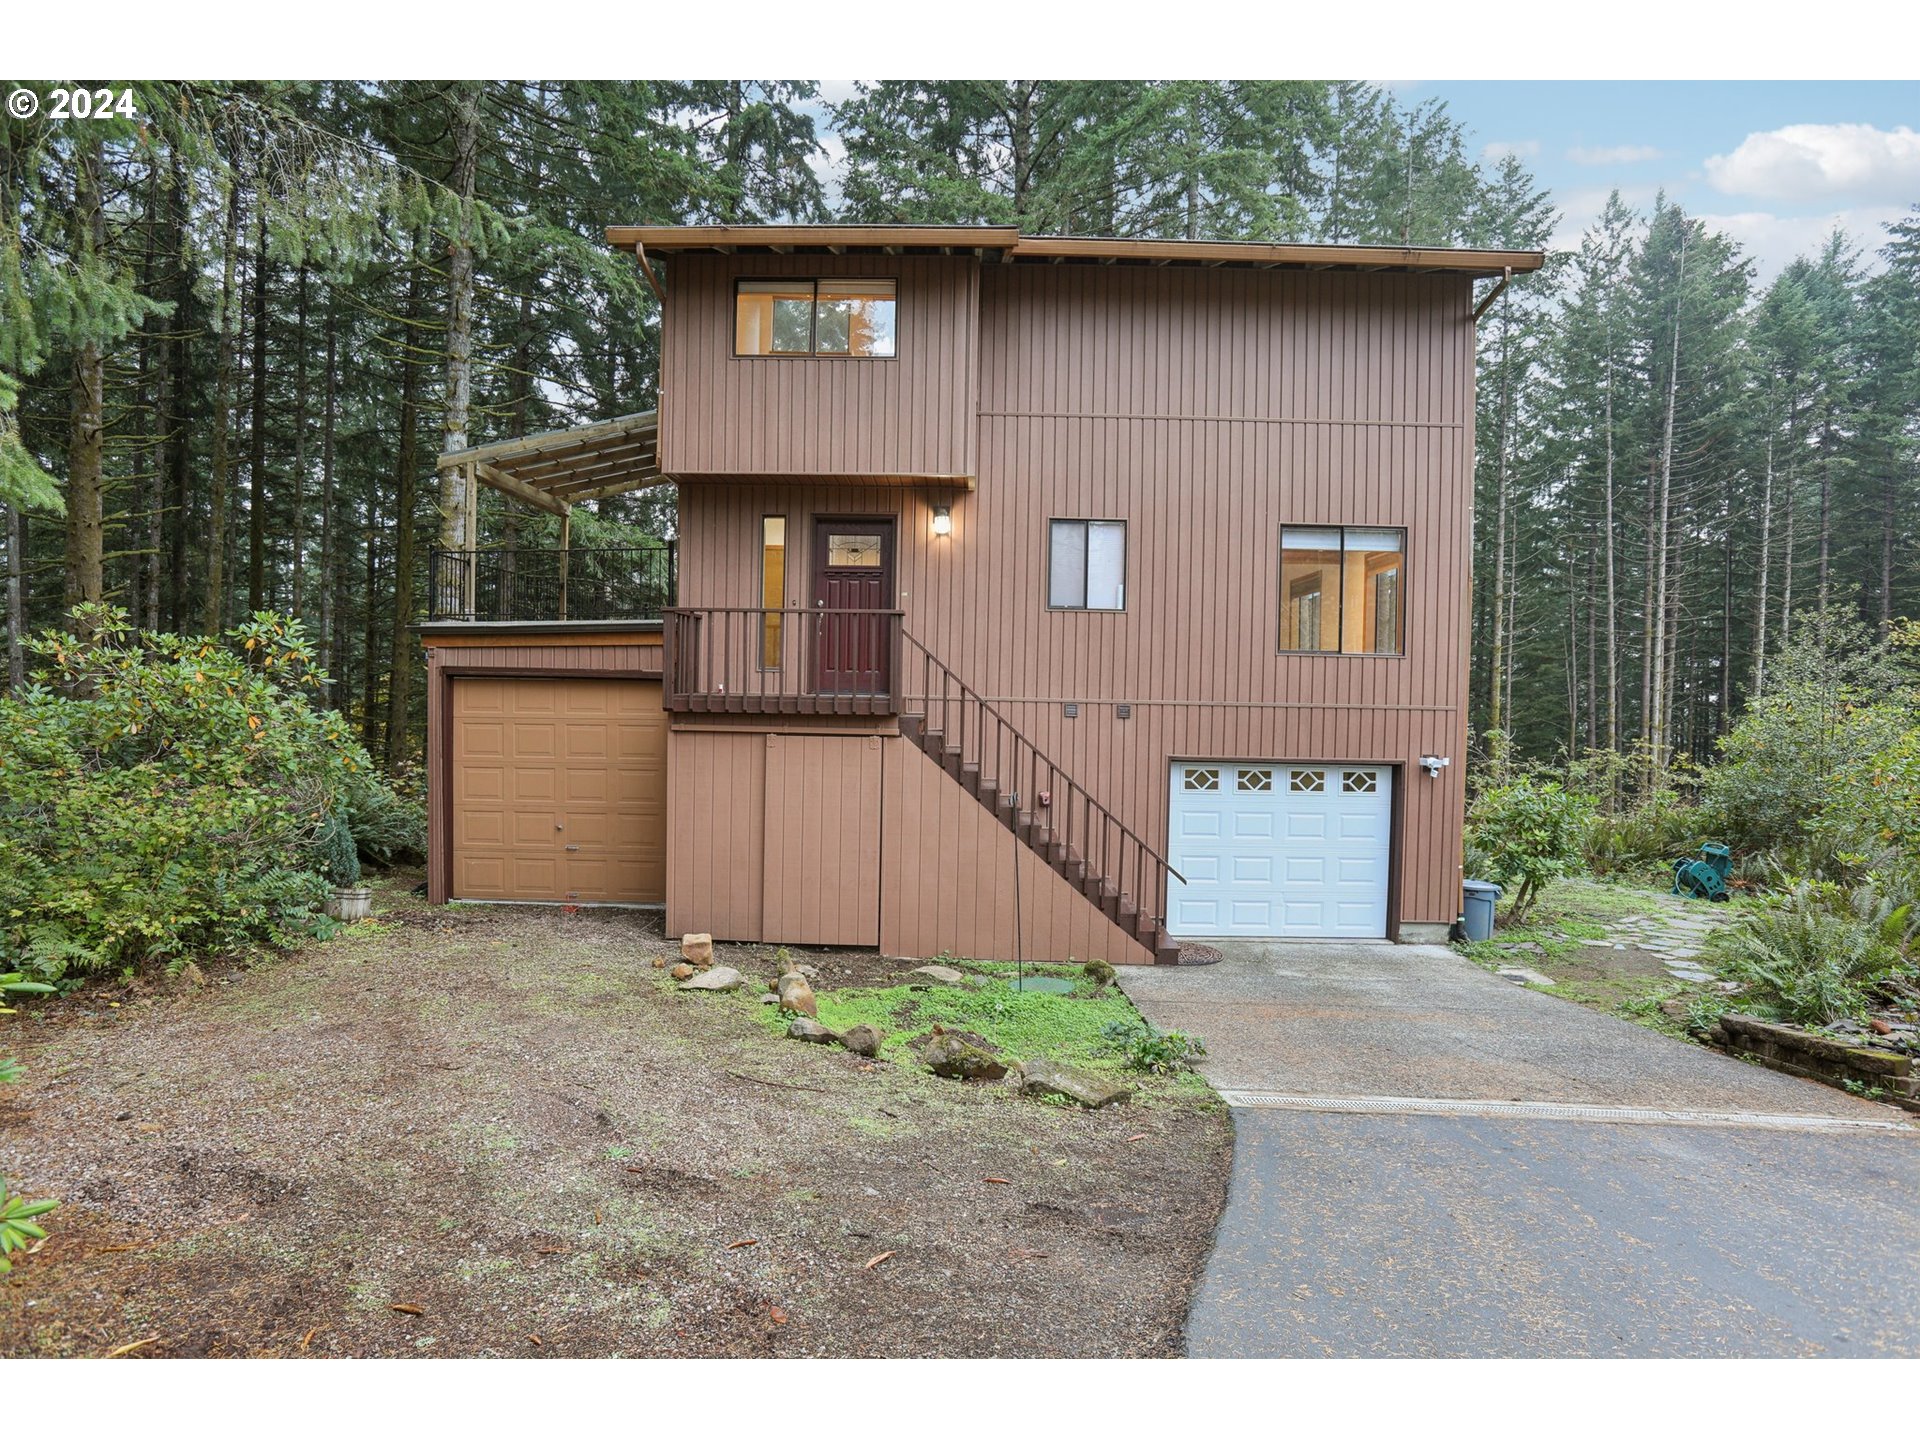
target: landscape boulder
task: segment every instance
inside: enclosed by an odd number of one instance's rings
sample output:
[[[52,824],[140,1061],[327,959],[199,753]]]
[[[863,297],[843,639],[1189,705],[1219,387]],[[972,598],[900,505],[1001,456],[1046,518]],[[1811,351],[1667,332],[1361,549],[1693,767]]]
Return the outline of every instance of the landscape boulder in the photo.
[[[936,1075],[963,1080],[999,1080],[1007,1074],[1007,1065],[978,1038],[936,1028],[923,1045],[921,1053],[927,1068]]]
[[[716,966],[684,981],[680,988],[684,990],[711,991],[727,991],[739,988],[744,980],[738,971],[726,966]]]
[[[833,1044],[841,1042],[842,1037],[821,1024],[816,1020],[806,1016],[796,1016],[788,1026],[787,1034],[792,1038],[819,1044]]]
[[[689,979],[696,973],[694,967],[687,963],[683,962],[673,966],[669,972],[670,978],[679,981],[684,981]]]
[[[696,965],[704,966],[712,963],[713,954],[713,936],[709,933],[690,933],[682,935],[681,952],[684,959]]]
[[[923,976],[935,983],[946,985],[958,985],[965,979],[963,973],[946,965],[930,964],[908,971],[912,975]]]
[[[1027,1061],[1018,1067],[1018,1084],[1023,1093],[1064,1098],[1091,1109],[1130,1102],[1132,1091],[1126,1084],[1084,1071],[1073,1069],[1042,1057]]]
[[[876,1027],[864,1023],[850,1027],[841,1037],[841,1043],[852,1053],[870,1059],[876,1057],[884,1036]]]
[[[1088,962],[1082,967],[1083,974],[1100,986],[1105,986],[1112,983],[1117,976],[1113,966],[1104,961],[1095,959]]]
[[[778,977],[777,986],[778,1001],[781,1009],[793,1013],[817,1018],[817,1002],[808,981],[796,971],[789,971]]]

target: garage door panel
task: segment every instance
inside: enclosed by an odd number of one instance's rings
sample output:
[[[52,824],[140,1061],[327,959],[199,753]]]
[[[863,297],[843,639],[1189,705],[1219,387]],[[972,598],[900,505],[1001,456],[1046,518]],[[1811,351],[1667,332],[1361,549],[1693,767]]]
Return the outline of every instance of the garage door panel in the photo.
[[[657,682],[556,677],[460,678],[453,683],[453,894],[455,898],[656,902],[665,899],[665,718]]]
[[[1169,927],[1175,935],[1322,936],[1376,937],[1385,935],[1392,772],[1384,767],[1210,762],[1175,764],[1171,779],[1170,862],[1186,879],[1169,883]]]

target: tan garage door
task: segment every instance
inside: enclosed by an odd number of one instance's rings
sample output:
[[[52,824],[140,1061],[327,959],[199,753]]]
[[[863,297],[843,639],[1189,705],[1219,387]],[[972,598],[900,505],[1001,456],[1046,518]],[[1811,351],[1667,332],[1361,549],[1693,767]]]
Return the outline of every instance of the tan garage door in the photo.
[[[462,677],[453,681],[453,898],[658,903],[665,899],[665,781],[666,719],[658,681]]]

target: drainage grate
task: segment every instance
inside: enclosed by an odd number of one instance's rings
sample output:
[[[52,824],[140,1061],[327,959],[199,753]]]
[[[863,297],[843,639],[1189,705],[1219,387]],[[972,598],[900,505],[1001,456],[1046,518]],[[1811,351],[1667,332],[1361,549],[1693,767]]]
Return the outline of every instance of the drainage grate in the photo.
[[[1230,1106],[1330,1113],[1453,1116],[1471,1118],[1509,1118],[1810,1131],[1857,1130],[1903,1131],[1913,1129],[1905,1122],[1750,1112],[1730,1112],[1525,1101],[1491,1101],[1379,1096],[1325,1096],[1224,1089],[1219,1092]]]

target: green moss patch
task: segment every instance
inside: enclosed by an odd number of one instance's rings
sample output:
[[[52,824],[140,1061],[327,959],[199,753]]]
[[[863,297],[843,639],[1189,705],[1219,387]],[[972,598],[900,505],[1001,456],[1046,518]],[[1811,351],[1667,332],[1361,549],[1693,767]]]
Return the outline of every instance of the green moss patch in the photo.
[[[1128,1070],[1103,1033],[1110,1024],[1138,1024],[1140,1015],[1118,987],[1097,987],[1072,966],[1025,967],[1027,974],[1047,974],[1077,981],[1071,996],[1016,990],[1002,982],[1014,974],[1014,966],[966,961],[967,968],[985,979],[978,987],[904,985],[815,991],[819,1021],[839,1033],[861,1023],[873,1026],[884,1034],[879,1058],[904,1065],[919,1063],[908,1042],[938,1024],[949,1030],[969,1031],[988,1039],[1009,1063],[1043,1057],[1089,1071],[1123,1074],[1141,1090],[1171,1093],[1206,1093],[1205,1083],[1192,1074],[1159,1079]],[[770,1030],[783,1034],[791,1018],[774,1007],[756,1005],[757,1019]]]

